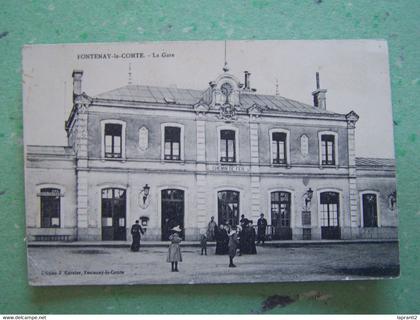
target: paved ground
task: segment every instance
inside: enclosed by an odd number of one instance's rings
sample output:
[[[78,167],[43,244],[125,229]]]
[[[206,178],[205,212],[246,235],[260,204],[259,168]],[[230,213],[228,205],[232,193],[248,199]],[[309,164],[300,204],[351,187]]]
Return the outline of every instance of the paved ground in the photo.
[[[397,276],[399,272],[398,251],[398,242],[368,243],[326,244],[290,247],[257,247],[258,255],[246,255],[234,258],[237,268],[228,268],[228,256],[214,256],[214,247],[209,247],[207,256],[201,256],[199,247],[182,246],[183,261],[179,266],[180,272],[170,272],[170,265],[166,260],[167,249],[162,247],[144,247],[137,253],[130,252],[128,248],[78,247],[28,247],[28,263],[30,283],[34,285],[124,284],[221,283],[256,282],[301,281],[367,279],[374,277]]]

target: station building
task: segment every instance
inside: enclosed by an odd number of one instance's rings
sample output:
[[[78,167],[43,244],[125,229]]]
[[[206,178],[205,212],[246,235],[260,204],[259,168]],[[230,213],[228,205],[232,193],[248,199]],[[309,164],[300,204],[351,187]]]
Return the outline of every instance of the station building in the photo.
[[[242,213],[255,224],[262,212],[268,221],[267,233],[270,239],[285,240],[320,239],[397,239],[397,223],[395,166],[394,159],[356,158],[355,131],[359,116],[351,110],[346,114],[331,112],[326,107],[326,91],[318,85],[313,93],[314,104],[310,105],[275,95],[260,95],[251,87],[249,71],[242,82],[226,70],[203,90],[129,85],[92,97],[82,91],[82,70],[73,71],[74,100],[72,110],[65,124],[68,140],[68,146],[26,146],[26,188],[27,232],[29,241],[130,241],[130,226],[139,218],[146,229],[144,240],[167,240],[171,228],[180,224],[185,240],[197,240],[201,229],[206,228],[211,216],[219,223],[238,224]]]

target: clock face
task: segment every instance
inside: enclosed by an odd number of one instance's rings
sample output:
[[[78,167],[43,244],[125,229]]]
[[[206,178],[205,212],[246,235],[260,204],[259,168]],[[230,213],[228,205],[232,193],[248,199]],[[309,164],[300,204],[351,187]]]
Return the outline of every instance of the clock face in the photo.
[[[233,90],[232,86],[228,83],[226,82],[221,85],[220,89],[224,96],[228,97],[232,92]]]

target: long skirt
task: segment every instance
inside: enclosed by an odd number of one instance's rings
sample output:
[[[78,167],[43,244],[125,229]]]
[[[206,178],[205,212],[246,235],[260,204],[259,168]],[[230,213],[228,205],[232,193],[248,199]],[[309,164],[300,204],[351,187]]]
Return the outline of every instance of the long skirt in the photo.
[[[135,251],[133,252],[139,251],[140,245],[140,235],[138,234],[133,234],[133,239],[131,247],[131,251]]]
[[[226,253],[224,252],[223,251],[223,245],[221,240],[217,239],[216,240],[216,245],[215,254],[218,255],[223,255]]]
[[[182,260],[182,256],[180,246],[178,243],[171,243],[169,247],[167,259],[167,262],[181,262]]]

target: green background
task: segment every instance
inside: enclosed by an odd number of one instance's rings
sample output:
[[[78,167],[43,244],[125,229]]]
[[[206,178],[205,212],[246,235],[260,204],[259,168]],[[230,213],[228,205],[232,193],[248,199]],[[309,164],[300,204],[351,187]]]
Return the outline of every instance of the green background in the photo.
[[[0,0],[0,236],[0,313],[270,313],[420,313],[419,262],[420,209],[419,204],[420,176],[420,111],[420,1],[360,1],[307,0],[302,1],[33,1]],[[247,285],[141,286],[113,286],[32,288],[28,286],[26,272],[23,158],[22,129],[21,48],[24,44],[175,40],[272,39],[360,39],[386,39],[389,45],[398,183],[398,196],[400,220],[401,277],[396,280],[348,282],[291,283]],[[280,304],[273,309],[264,310],[261,305],[269,297]]]

